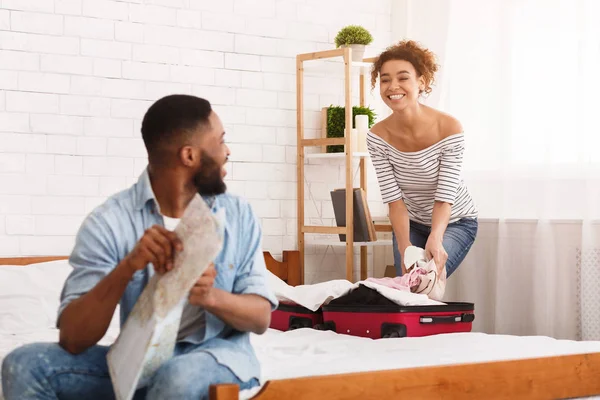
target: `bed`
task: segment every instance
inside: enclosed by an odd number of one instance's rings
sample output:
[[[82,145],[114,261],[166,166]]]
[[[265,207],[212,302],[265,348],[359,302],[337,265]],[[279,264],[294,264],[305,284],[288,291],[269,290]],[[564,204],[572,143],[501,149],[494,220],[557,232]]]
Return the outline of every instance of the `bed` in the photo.
[[[579,342],[553,339],[548,337],[523,337],[504,335],[489,335],[475,332],[432,336],[421,338],[402,338],[374,340],[309,329],[301,329],[285,332],[269,329],[264,335],[252,335],[251,339],[262,367],[262,386],[249,390],[239,391],[238,385],[216,385],[211,388],[211,400],[316,399],[331,399],[398,398],[400,394],[407,398],[511,398],[544,399],[592,397],[600,393],[600,342]],[[0,331],[0,360],[15,347],[32,341],[57,341],[58,335],[54,321],[60,290],[70,268],[64,257],[0,258]],[[291,285],[301,283],[298,251],[285,251],[280,262],[265,252],[265,259],[269,271]],[[115,317],[101,343],[110,344],[118,335],[118,321]]]

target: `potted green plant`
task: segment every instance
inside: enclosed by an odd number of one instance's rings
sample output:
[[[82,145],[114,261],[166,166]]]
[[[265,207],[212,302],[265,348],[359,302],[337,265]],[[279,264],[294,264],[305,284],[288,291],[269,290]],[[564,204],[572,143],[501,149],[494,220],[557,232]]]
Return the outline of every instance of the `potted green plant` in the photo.
[[[373,40],[373,38],[369,31],[363,27],[358,25],[348,25],[340,30],[335,37],[335,42],[336,48],[345,47],[352,47],[352,61],[362,61],[366,46],[370,44]]]
[[[327,125],[326,138],[339,138],[345,136],[345,107],[330,105],[327,109]],[[368,128],[370,128],[374,125],[376,117],[375,111],[369,107],[353,106],[352,109],[352,129],[356,128],[355,119],[356,115],[368,115]],[[326,149],[326,153],[335,153],[344,152],[344,145],[328,145]]]

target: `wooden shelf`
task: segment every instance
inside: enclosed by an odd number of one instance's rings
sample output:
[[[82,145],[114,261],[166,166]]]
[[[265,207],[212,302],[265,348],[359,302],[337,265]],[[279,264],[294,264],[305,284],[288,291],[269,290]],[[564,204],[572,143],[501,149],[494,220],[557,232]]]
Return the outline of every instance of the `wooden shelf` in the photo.
[[[393,232],[392,226],[389,224],[379,224],[375,223],[375,228],[376,232]]]
[[[330,234],[345,234],[346,232],[346,227],[326,226],[314,226],[304,225],[301,230],[305,233],[309,233]]]
[[[374,59],[364,59],[360,62],[352,61],[352,48],[339,48],[328,50],[296,55],[297,151],[297,195],[298,247],[300,255],[300,264],[302,283],[304,282],[304,251],[306,234],[346,234],[347,241],[331,240],[327,238],[323,241],[311,241],[312,244],[330,246],[360,246],[360,279],[367,279],[367,247],[392,244],[390,240],[381,240],[370,242],[354,242],[353,227],[354,189],[353,161],[358,158],[360,174],[360,187],[366,193],[367,185],[366,160],[369,156],[368,152],[354,152],[349,135],[339,138],[327,138],[305,139],[304,111],[304,76],[314,73],[334,72],[344,77],[345,132],[350,132],[353,125],[352,114],[352,85],[355,77],[359,77],[359,100],[360,106],[365,106],[365,88]],[[345,161],[346,219],[348,227],[307,226],[303,224],[305,220],[304,203],[304,171],[306,159],[341,159]],[[354,251],[346,251],[346,278],[351,281],[356,281],[353,275],[354,271]],[[332,145],[343,145],[350,153],[326,153],[326,147]],[[306,147],[321,147],[321,153],[306,152]],[[326,108],[322,111],[322,117],[326,118]]]
[[[344,66],[344,62],[327,59],[323,59],[319,60],[315,60],[305,64],[304,68],[304,72],[308,74],[323,73],[338,73],[343,70]],[[364,62],[352,61],[350,64],[353,70],[359,69],[359,71],[369,72],[373,64],[369,62]]]
[[[345,138],[341,137],[342,138],[329,138],[307,139],[302,139],[301,142],[300,142],[302,146],[310,147],[311,146],[315,146],[338,145],[345,145]]]
[[[330,246],[339,247],[346,246],[346,242],[341,241],[337,240],[321,240],[323,241],[315,240],[310,240],[306,243],[310,245],[323,246]],[[354,246],[368,247],[381,246],[391,246],[393,242],[390,240],[382,239],[378,239],[380,240],[369,242],[353,242]]]
[[[346,154],[342,152],[343,153],[308,153],[304,155],[305,159],[313,158],[314,159],[342,159],[346,157]],[[350,155],[354,158],[369,158],[370,156],[368,152],[354,152]]]

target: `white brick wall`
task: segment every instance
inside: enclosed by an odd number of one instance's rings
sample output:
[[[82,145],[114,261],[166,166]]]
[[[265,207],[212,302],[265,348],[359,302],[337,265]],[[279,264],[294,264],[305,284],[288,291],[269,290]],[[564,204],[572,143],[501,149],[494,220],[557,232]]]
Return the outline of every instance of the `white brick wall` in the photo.
[[[170,93],[190,93],[210,99],[225,124],[232,153],[227,180],[231,191],[247,197],[263,222],[264,248],[278,255],[285,249],[296,249],[296,99],[295,56],[299,53],[333,48],[333,37],[343,25],[360,23],[370,30],[376,39],[366,55],[374,54],[391,43],[391,0],[375,0],[368,4],[357,0],[216,0],[0,0],[0,255],[68,254],[81,219],[107,196],[130,185],[146,165],[144,146],[140,136],[140,121],[151,102]],[[307,222],[331,224],[334,220],[328,191],[344,184],[343,160],[333,161],[310,161],[307,167],[306,204]],[[320,107],[343,102],[342,67],[335,74],[307,73],[305,95],[307,138],[320,136]],[[328,250],[310,247],[307,268],[308,279],[344,277],[343,249]],[[374,175],[369,171],[370,197],[375,214],[382,214]],[[354,85],[354,100],[359,88]]]

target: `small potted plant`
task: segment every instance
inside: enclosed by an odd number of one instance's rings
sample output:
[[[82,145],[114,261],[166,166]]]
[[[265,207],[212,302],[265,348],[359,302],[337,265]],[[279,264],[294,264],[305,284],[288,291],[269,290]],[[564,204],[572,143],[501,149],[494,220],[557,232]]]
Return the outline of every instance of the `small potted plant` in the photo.
[[[327,113],[326,138],[340,138],[345,136],[345,106],[338,106],[330,105],[327,109]],[[374,110],[369,107],[363,106],[352,106],[352,129],[356,128],[356,124],[355,117],[358,115],[368,115],[368,128],[370,128],[374,125],[376,116],[377,116]],[[344,152],[344,145],[328,145],[326,149],[326,153],[335,153]]]
[[[335,44],[337,48],[344,47],[352,47],[352,61],[362,61],[366,46],[370,44],[373,40],[373,38],[369,31],[363,27],[358,25],[348,25],[340,30],[335,37]]]

